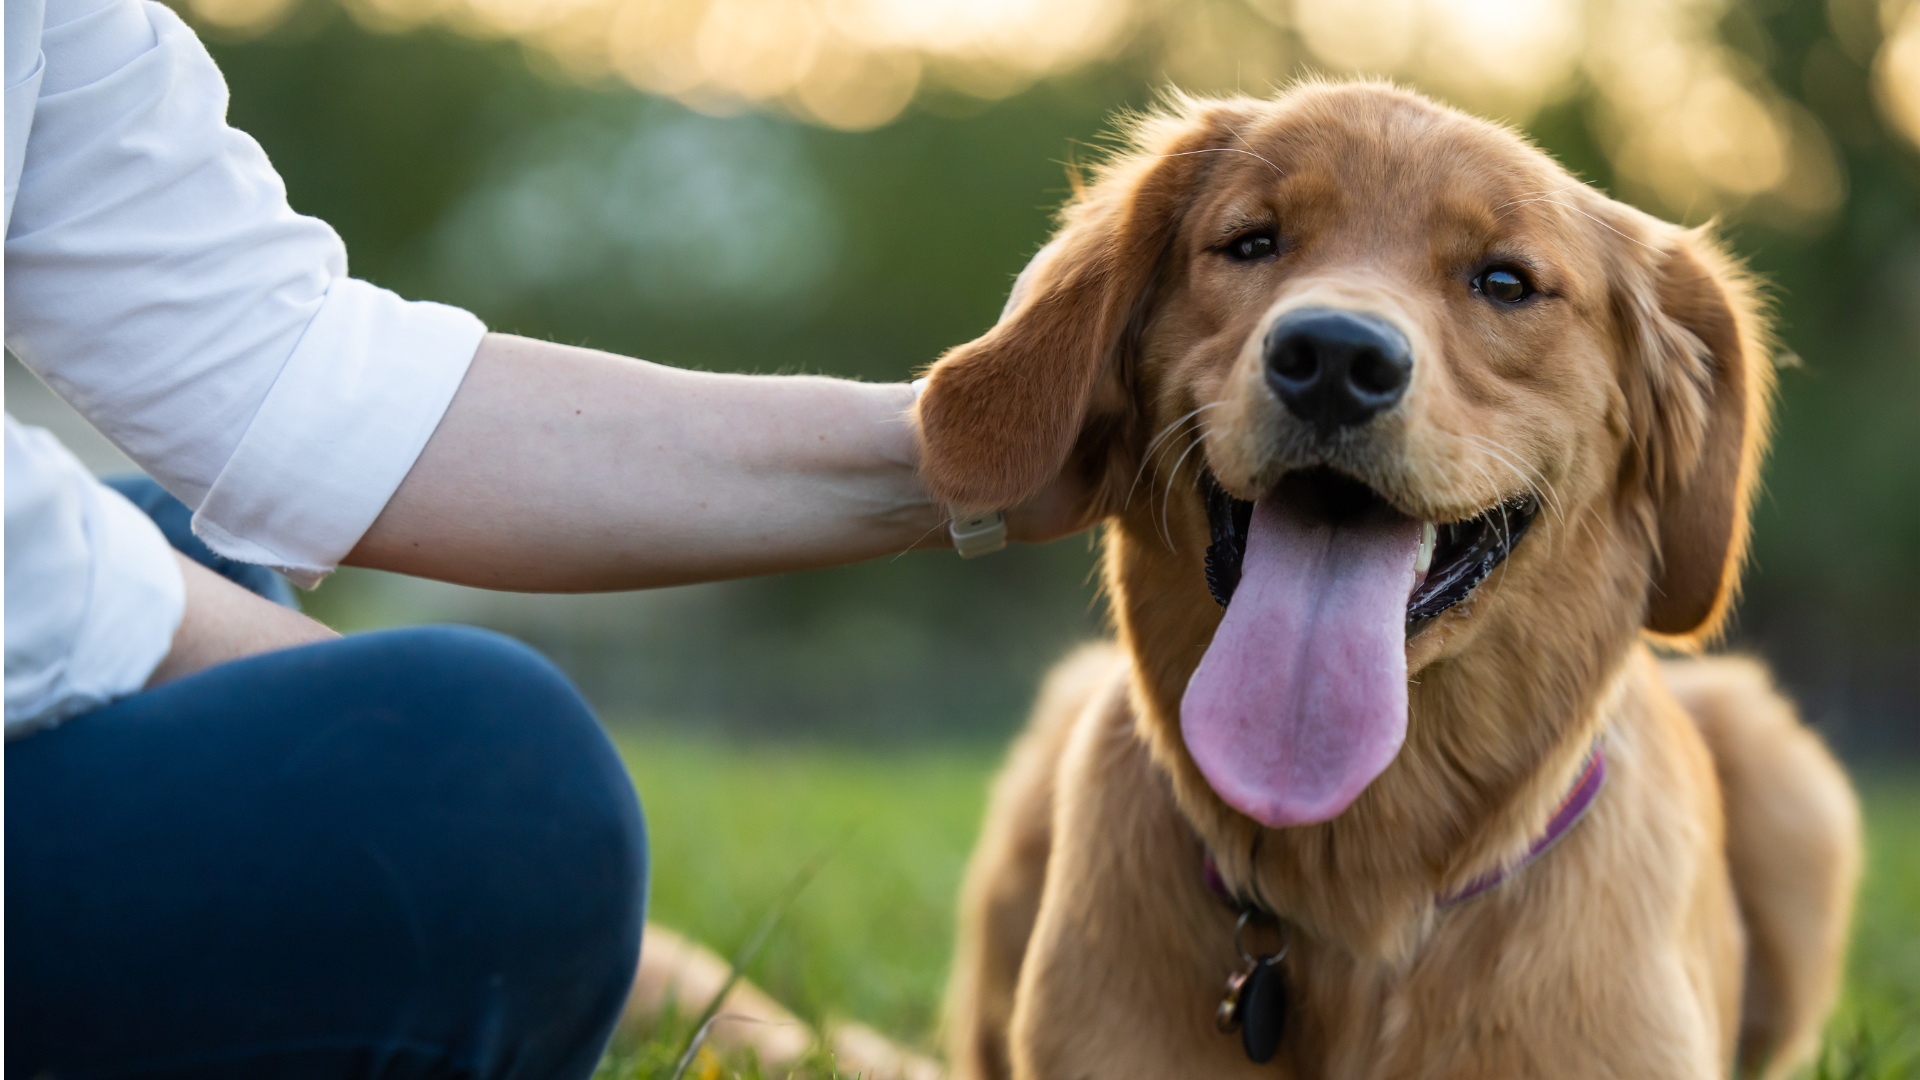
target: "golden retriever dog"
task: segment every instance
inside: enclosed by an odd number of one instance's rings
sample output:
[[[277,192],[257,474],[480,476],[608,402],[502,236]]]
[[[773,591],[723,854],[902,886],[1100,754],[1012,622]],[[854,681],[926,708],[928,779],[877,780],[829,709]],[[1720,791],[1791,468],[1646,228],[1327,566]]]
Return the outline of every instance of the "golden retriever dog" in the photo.
[[[997,787],[966,887],[948,1018],[951,1062],[959,1077],[1064,1080],[1189,1077],[1775,1077],[1808,1055],[1835,995],[1859,858],[1857,806],[1843,773],[1754,662],[1736,659],[1656,660],[1652,642],[1688,651],[1717,632],[1737,582],[1773,383],[1769,337],[1754,287],[1708,233],[1669,225],[1595,192],[1512,132],[1387,85],[1310,83],[1268,100],[1175,98],[1075,194],[1000,325],[939,360],[918,403],[927,483],[956,508],[1008,507],[1066,468],[1092,483],[1117,642],[1075,655],[1053,676]]]

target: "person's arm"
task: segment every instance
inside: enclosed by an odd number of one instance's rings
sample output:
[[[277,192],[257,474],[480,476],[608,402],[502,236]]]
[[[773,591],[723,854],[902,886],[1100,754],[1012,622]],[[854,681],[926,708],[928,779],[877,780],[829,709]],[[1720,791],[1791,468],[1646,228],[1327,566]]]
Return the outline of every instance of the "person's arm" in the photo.
[[[194,532],[221,556],[274,567],[311,588],[342,560],[511,590],[627,588],[818,566],[944,541],[941,509],[928,505],[913,476],[913,434],[900,418],[909,390],[823,380],[698,375],[522,339],[489,336],[471,313],[403,299],[347,275],[344,245],[326,224],[295,214],[262,148],[225,123],[226,87],[205,48],[170,9],[140,0],[47,0],[43,76],[6,239],[6,341],[14,353],[194,512]],[[1033,539],[1070,531],[1024,510],[1011,515],[1012,536]]]
[[[262,597],[176,552],[184,587],[184,606],[168,652],[145,682],[148,689],[227,661],[338,637],[335,632],[311,618]]]
[[[490,588],[530,591],[591,591],[659,586],[839,564],[924,546],[946,546],[946,509],[930,502],[916,475],[917,442],[908,413],[914,394],[906,384],[867,384],[827,378],[729,375],[686,371],[583,349],[497,334],[485,337],[450,408],[406,478],[346,562]],[[1064,481],[1008,515],[1013,539],[1045,541],[1081,528],[1076,487]]]

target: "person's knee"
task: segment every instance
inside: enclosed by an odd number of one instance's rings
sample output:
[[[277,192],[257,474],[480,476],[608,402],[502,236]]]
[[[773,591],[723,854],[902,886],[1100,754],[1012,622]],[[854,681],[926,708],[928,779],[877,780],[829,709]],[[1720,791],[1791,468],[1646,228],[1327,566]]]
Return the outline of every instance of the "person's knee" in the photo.
[[[589,707],[561,670],[536,650],[506,635],[468,626],[428,626],[358,635],[347,640],[377,657],[382,671],[375,675],[427,689],[432,700],[449,719],[469,723],[495,717],[525,717],[540,724],[536,734],[578,741],[599,730]]]
[[[613,751],[590,708],[565,675],[539,652],[503,634],[465,626],[432,626],[355,635],[337,644],[356,655],[345,662],[368,689],[407,715],[412,723],[434,728],[436,736],[523,756],[551,758],[562,767],[617,764]]]
[[[494,766],[537,776],[542,782],[533,785],[577,812],[611,811],[609,825],[622,834],[622,843],[645,850],[635,793],[623,762],[591,709],[563,672],[537,651],[505,635],[470,627],[446,626],[393,632],[381,648],[389,654],[388,661],[416,686],[428,689],[434,722],[449,728],[439,735],[464,747],[468,755],[490,759]],[[547,811],[565,812],[558,804]]]
[[[493,891],[492,906],[503,939],[535,926],[543,927],[517,951],[538,956],[524,976],[534,983],[581,984],[571,1007],[613,1023],[634,973],[645,912],[649,855],[643,816],[627,770],[585,701],[557,667],[528,646],[496,633],[464,627],[433,627],[368,635],[367,646],[380,657],[374,681],[399,680],[406,688],[392,693],[412,724],[421,725],[442,778],[437,797],[467,816],[492,822],[468,841],[496,875],[505,866],[527,868]]]
[[[611,911],[626,905],[637,911],[644,900],[647,860],[646,835],[637,797],[623,762],[584,699],[557,667],[530,647],[500,634],[467,627],[442,626],[361,634],[321,647],[353,654],[335,661],[354,673],[365,710],[402,721],[397,726],[381,722],[381,739],[445,805],[470,807],[496,822],[494,844],[548,844],[571,880],[556,882],[557,887],[593,890],[609,898]]]
[[[504,847],[544,846],[550,869],[536,888],[539,906],[555,930],[541,949],[541,965],[580,985],[582,1011],[598,1016],[608,1031],[619,1013],[636,966],[646,904],[648,856],[644,818],[624,764],[578,691],[550,661],[520,642],[495,633],[468,628],[444,627],[405,632],[393,654],[422,684],[439,686],[452,708],[444,738],[458,741],[486,775],[481,801],[515,801],[511,812],[531,827],[508,829],[497,842]],[[514,854],[501,849],[492,855],[513,862]]]

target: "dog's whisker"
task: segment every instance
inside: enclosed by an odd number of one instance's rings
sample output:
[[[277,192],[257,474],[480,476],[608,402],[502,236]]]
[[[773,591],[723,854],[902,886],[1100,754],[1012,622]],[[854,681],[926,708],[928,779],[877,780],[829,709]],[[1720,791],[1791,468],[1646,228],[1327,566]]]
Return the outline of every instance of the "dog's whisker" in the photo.
[[[1542,501],[1563,524],[1567,520],[1563,503],[1556,488],[1539,470],[1511,448],[1495,440],[1472,433],[1458,434],[1440,430],[1443,436],[1473,445],[1506,468],[1529,492]]]
[[[1205,404],[1194,409],[1167,425],[1149,446],[1148,452],[1151,453],[1155,444],[1164,444],[1184,424],[1210,409],[1223,406],[1228,403],[1224,400]]]
[[[1513,474],[1515,478],[1531,494],[1548,508],[1551,513],[1564,526],[1566,522],[1564,508],[1559,499],[1557,491],[1540,471],[1528,463],[1527,467],[1540,482],[1535,483],[1514,460],[1518,456],[1509,448],[1493,440],[1471,433],[1460,435],[1442,432],[1450,437],[1474,445]]]
[[[1525,466],[1540,483],[1532,486],[1533,494],[1548,506],[1554,519],[1558,521],[1561,527],[1552,534],[1554,538],[1549,543],[1549,552],[1553,551],[1559,533],[1565,529],[1569,520],[1565,501],[1554,484],[1535,466],[1522,460],[1521,464]],[[1496,453],[1503,450],[1508,453],[1513,453],[1509,448],[1504,448],[1495,443]]]
[[[1499,486],[1490,473],[1476,460],[1469,458],[1466,462],[1478,472],[1487,485],[1491,499],[1495,500],[1500,516],[1500,524],[1502,540],[1501,548],[1510,550],[1512,546],[1512,529],[1508,514],[1505,498],[1501,495]],[[1496,588],[1503,583],[1510,560],[1502,559],[1499,579],[1496,583]],[[1522,476],[1522,484],[1527,483]]]
[[[1156,448],[1163,450],[1172,443],[1164,441],[1177,432],[1181,426],[1207,410],[1224,405],[1226,401],[1219,401],[1200,406],[1167,425],[1148,445],[1142,456],[1141,462],[1123,504],[1123,509],[1130,505],[1132,495],[1156,456]]]
[[[1539,481],[1539,486],[1534,489],[1535,494],[1542,497],[1553,509],[1554,514],[1563,524],[1567,521],[1564,501],[1555,486],[1538,467],[1529,462],[1510,448],[1493,440],[1481,439],[1494,454],[1509,455],[1516,460]]]
[[[1498,504],[1500,513],[1502,540],[1501,546],[1503,550],[1511,551],[1513,542],[1512,535],[1512,528],[1507,509],[1507,502],[1503,501]],[[1512,559],[1502,559],[1500,563],[1499,577],[1496,588],[1504,585],[1504,578],[1512,563]]]
[[[1168,477],[1161,518],[1161,531],[1170,552],[1177,550],[1172,540],[1167,518],[1169,510],[1173,485],[1187,457],[1196,449],[1203,445],[1205,440],[1205,430],[1198,431],[1188,447],[1176,461],[1172,471]]]
[[[1257,159],[1279,172],[1278,167],[1257,153],[1230,147],[1217,147],[1152,156],[1153,160],[1209,153],[1237,153]]]
[[[1178,419],[1172,421],[1146,444],[1146,450],[1140,453],[1140,467],[1133,472],[1133,484],[1127,485],[1127,500],[1120,505],[1133,505],[1133,493],[1140,485],[1140,481],[1162,448],[1162,444],[1186,423],[1209,405],[1200,405],[1200,409],[1193,409]]]
[[[1591,523],[1587,518],[1583,517],[1578,523],[1591,542],[1597,546],[1603,546],[1603,541],[1594,533]],[[1602,528],[1611,536],[1611,530],[1603,520]]]
[[[1160,443],[1169,438],[1182,424],[1209,409],[1224,405],[1224,400],[1201,405],[1193,409],[1166,425],[1162,429],[1149,444],[1147,451],[1151,452],[1155,445]]]
[[[1479,461],[1472,457],[1467,457],[1466,463],[1477,472],[1485,483],[1485,494],[1469,501],[1476,503],[1493,502],[1501,502],[1500,486],[1490,473],[1485,469]]]
[[[1537,468],[1526,462],[1521,461],[1539,482],[1535,484],[1524,475],[1512,459],[1520,456],[1497,441],[1478,436],[1470,436],[1498,461],[1507,466],[1537,499],[1541,501],[1564,529],[1567,520],[1564,507],[1554,486]],[[1555,539],[1549,539],[1549,553],[1554,550]],[[1554,530],[1550,535],[1556,538],[1560,530]]]
[[[1163,498],[1162,531],[1171,550],[1172,544],[1170,533],[1166,528],[1166,517],[1172,492],[1180,470],[1187,456],[1204,443],[1211,430],[1202,421],[1195,428],[1188,446],[1166,477]],[[1195,484],[1197,489],[1199,475],[1196,471]]]
[[[1234,128],[1229,126],[1227,130],[1247,148],[1247,152],[1264,162],[1278,175],[1284,177],[1285,173],[1275,164],[1261,155],[1253,151],[1251,143],[1247,140]]]
[[[1585,210],[1572,204],[1549,197],[1542,197],[1525,202],[1546,202],[1574,212],[1598,224],[1631,243],[1638,245],[1664,258],[1668,257],[1668,252],[1629,235],[1618,228]]]
[[[1497,210],[1502,210],[1533,202],[1538,202],[1580,187],[1592,186],[1591,181],[1581,181],[1577,180],[1558,188],[1524,193],[1521,197],[1493,208]],[[1503,219],[1508,214],[1501,214]]]
[[[911,545],[898,553],[889,561],[889,565],[918,549],[918,544],[938,530],[951,524],[952,518],[948,517],[931,527]]]

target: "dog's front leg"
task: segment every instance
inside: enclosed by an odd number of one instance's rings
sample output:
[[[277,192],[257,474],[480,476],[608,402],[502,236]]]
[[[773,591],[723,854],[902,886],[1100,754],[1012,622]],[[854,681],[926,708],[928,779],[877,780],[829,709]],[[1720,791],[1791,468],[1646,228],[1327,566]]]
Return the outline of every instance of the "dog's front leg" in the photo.
[[[1182,1076],[1267,1078],[1284,1075],[1277,1065],[1251,1065],[1237,1038],[1218,1031],[1213,1015],[1235,962],[1232,914],[1204,885],[1203,856],[1197,841],[1175,807],[1166,780],[1150,762],[1124,698],[1105,711],[1087,713],[1074,732],[1061,767],[1055,813],[1055,841],[1038,918],[1016,995],[1010,1046],[1015,1080],[1160,1080]]]

